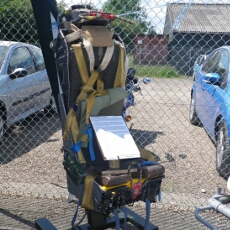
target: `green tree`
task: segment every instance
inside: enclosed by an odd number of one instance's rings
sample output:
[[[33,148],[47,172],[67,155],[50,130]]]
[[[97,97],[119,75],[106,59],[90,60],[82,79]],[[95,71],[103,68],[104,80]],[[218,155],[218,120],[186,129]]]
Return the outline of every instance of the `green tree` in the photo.
[[[34,44],[37,44],[38,40],[38,36],[36,30],[36,26],[32,8],[30,0],[11,0],[7,1],[1,1],[0,4],[0,29],[1,27],[0,34],[0,39],[3,40],[15,41],[26,42]]]
[[[111,23],[111,26],[114,30],[124,41],[127,46],[131,48],[133,44],[133,40],[136,35],[139,34],[156,34],[156,32],[150,22],[146,21],[147,15],[144,9],[140,6],[141,2],[140,0],[109,0],[104,3],[104,4],[102,8],[104,12],[110,12],[121,17],[123,17],[130,20],[136,24],[128,24],[127,22],[120,20],[115,20],[115,21]]]
[[[37,32],[36,23],[34,17],[33,8],[32,10],[31,0],[4,0],[0,2],[0,40],[15,41],[23,42],[33,44],[39,46],[39,40]],[[63,11],[64,7],[63,3],[59,3],[58,8],[60,12]]]

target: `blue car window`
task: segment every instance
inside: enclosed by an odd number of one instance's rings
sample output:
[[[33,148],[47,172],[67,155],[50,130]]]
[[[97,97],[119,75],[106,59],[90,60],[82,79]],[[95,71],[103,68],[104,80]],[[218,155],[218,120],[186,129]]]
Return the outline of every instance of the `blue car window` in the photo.
[[[203,55],[199,57],[197,61],[197,64],[200,66],[202,63],[204,59],[204,56]]]
[[[229,55],[227,50],[223,50],[223,53],[222,51],[220,59],[217,66],[216,74],[217,72],[220,75],[221,79],[221,88],[225,88],[227,84],[227,80],[229,65]]]
[[[45,65],[42,53],[40,49],[36,47],[32,47],[31,50],[34,56],[36,64],[37,70],[41,70],[45,69]]]
[[[203,72],[206,73],[214,73],[214,71],[216,67],[218,64],[220,56],[220,52],[218,51],[217,51],[212,54],[204,65],[202,69]]]
[[[29,51],[26,47],[18,47],[20,48],[16,48],[13,52],[10,59],[8,71],[8,74],[12,73],[15,69],[19,68],[23,68],[26,69],[28,74],[32,74],[32,73],[36,72],[34,61]]]

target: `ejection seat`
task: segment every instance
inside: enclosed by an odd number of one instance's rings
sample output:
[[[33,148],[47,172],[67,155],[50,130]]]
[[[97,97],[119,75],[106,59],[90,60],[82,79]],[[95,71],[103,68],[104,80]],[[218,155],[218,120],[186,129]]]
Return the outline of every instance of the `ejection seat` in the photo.
[[[101,12],[95,12],[82,6],[75,6],[59,18],[59,33],[55,42],[55,54],[60,87],[63,95],[59,95],[59,107],[62,124],[63,138],[63,146],[64,160],[63,164],[67,174],[67,181],[68,191],[79,200],[81,207],[87,211],[88,222],[91,229],[101,229],[112,225],[110,220],[108,224],[108,218],[113,213],[125,206],[141,200],[145,202],[157,202],[160,192],[161,183],[164,176],[164,167],[156,163],[153,154],[137,145],[139,153],[139,157],[130,157],[127,159],[105,160],[102,153],[94,128],[91,123],[91,117],[111,117],[120,118],[122,115],[122,110],[127,93],[124,89],[125,79],[128,67],[124,44],[119,37],[106,27],[113,16],[109,19],[108,15]],[[105,137],[104,142],[108,141]],[[106,15],[105,19],[102,15]]]

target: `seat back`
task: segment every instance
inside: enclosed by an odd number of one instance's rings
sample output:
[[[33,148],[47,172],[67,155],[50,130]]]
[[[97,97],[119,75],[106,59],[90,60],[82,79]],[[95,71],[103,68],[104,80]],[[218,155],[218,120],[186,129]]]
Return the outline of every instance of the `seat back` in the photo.
[[[64,141],[70,142],[74,145],[77,145],[79,141],[82,141],[81,149],[84,160],[82,161],[88,165],[101,165],[102,158],[95,139],[94,146],[96,159],[92,161],[89,153],[88,140],[84,132],[89,122],[88,120],[89,116],[97,116],[122,115],[123,101],[127,94],[124,88],[125,82],[125,78],[127,71],[126,59],[124,47],[122,42],[117,40],[112,31],[103,26],[84,26],[80,29],[71,23],[67,23],[59,32],[57,43],[57,50],[56,55],[58,72],[60,80],[60,84],[63,88],[64,103],[67,115],[66,122],[72,120],[70,124],[65,124],[63,132],[64,134]],[[106,169],[109,163],[104,162]]]

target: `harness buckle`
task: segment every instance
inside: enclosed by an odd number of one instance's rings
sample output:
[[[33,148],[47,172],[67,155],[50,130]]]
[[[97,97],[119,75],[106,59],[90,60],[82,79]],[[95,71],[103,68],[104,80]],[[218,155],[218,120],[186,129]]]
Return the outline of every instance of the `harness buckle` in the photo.
[[[88,94],[94,91],[93,87],[89,86],[91,85],[86,84],[82,86],[82,90],[87,94]]]
[[[133,162],[129,165],[128,169],[128,173],[130,177],[130,182],[132,190],[132,199],[135,200],[136,200],[137,197],[141,194],[142,186],[142,169],[139,163],[135,162]],[[140,176],[138,182],[136,183],[134,183],[132,178],[131,173],[130,171],[132,166],[137,166],[139,170],[138,171],[140,172]]]

